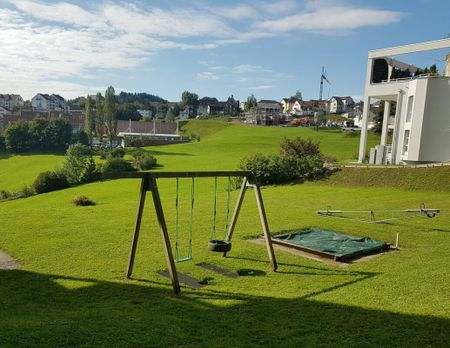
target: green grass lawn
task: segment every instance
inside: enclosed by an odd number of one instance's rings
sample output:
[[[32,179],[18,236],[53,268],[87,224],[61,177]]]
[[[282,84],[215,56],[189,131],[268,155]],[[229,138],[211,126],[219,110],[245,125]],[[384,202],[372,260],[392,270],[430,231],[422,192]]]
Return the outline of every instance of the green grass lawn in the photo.
[[[182,285],[182,296],[173,296],[170,281],[156,273],[166,268],[162,244],[152,205],[147,202],[132,281],[124,279],[137,204],[139,183],[136,179],[99,182],[28,198],[0,203],[0,247],[24,265],[20,269],[0,272],[0,347],[35,346],[100,346],[215,347],[382,346],[447,347],[450,328],[450,202],[447,192],[424,190],[408,191],[395,188],[352,187],[320,182],[262,188],[271,232],[316,226],[391,242],[400,234],[400,251],[392,251],[363,262],[352,263],[345,267],[322,263],[276,250],[279,272],[271,272],[265,248],[247,241],[261,233],[253,192],[248,192],[236,230],[232,251],[224,258],[207,250],[207,243],[211,236],[213,182],[209,178],[196,181],[193,247],[194,260],[176,265],[179,271],[209,283],[203,288],[195,291]],[[158,158],[167,170],[233,169],[243,153],[276,149],[277,144],[287,132],[293,136],[310,130],[228,126],[202,136],[199,143],[160,147]],[[370,224],[316,216],[315,211],[328,207],[351,209],[399,209],[417,207],[421,202],[443,210],[435,219],[421,218],[394,220],[384,224]],[[175,229],[175,188],[173,179],[159,179],[159,185],[172,242]],[[186,252],[190,182],[182,179],[180,192],[181,226],[180,252]],[[231,279],[196,266],[200,262],[210,262],[232,271],[253,270],[255,275]],[[218,234],[223,233],[225,222],[226,181],[219,181]],[[76,194],[86,194],[98,204],[91,207],[76,207],[70,202]],[[325,132],[320,132],[325,152],[352,154],[356,144],[340,151],[329,144]],[[327,134],[337,145],[341,135]],[[232,191],[232,201],[236,200],[237,192]],[[239,152],[239,140],[243,150]]]
[[[196,142],[167,146],[147,147],[146,149],[155,155],[162,170],[235,170],[241,158],[255,152],[277,152],[280,144],[284,137],[292,138],[296,137],[311,138],[321,143],[321,150],[324,154],[336,157],[340,161],[345,162],[355,160],[359,145],[359,137],[336,130],[321,130],[317,132],[312,128],[302,128],[247,126],[214,119],[210,120],[192,120],[184,127],[187,132],[196,134],[200,136],[200,141]],[[0,153],[0,190],[17,191],[25,185],[30,185],[39,173],[48,170],[53,170],[62,164],[64,156],[48,154],[27,154],[10,156]],[[368,143],[371,147],[378,141],[376,136],[370,135]],[[18,173],[12,176],[11,173]]]
[[[56,167],[61,165],[64,159],[63,153],[59,155],[55,154],[29,154],[7,155],[0,153],[0,190],[16,191],[20,189],[25,185],[30,185],[39,173],[49,170],[54,170]]]

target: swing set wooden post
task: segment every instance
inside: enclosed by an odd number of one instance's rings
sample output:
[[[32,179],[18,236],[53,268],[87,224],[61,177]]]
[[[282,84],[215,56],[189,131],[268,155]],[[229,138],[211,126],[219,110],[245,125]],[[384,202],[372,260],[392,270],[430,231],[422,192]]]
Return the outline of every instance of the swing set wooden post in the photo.
[[[105,178],[109,179],[132,178],[141,178],[141,184],[138,207],[129,259],[127,271],[127,278],[131,277],[133,269],[138,242],[142,218],[145,204],[146,192],[149,191],[152,193],[153,202],[164,246],[168,269],[174,292],[177,295],[181,292],[175,262],[172,251],[170,240],[159,193],[156,180],[158,178],[184,178],[207,177],[225,177],[238,176],[243,178],[238,198],[227,233],[226,241],[231,242],[234,231],[248,184],[248,178],[253,176],[250,172],[238,171],[209,171],[207,172],[172,172],[142,173],[124,173],[111,175]],[[275,272],[277,268],[277,263],[271,239],[265,210],[259,185],[257,184],[251,184],[255,191],[255,196],[268,253],[269,259]],[[227,256],[225,251],[222,256]]]

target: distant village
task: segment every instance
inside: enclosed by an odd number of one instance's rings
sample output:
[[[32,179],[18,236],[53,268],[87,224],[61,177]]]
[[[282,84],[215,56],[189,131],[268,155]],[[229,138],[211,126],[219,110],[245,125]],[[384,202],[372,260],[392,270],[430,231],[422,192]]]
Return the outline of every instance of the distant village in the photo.
[[[177,127],[163,124],[195,118],[199,119],[223,116],[237,117],[242,123],[254,125],[271,126],[283,125],[298,126],[320,125],[325,126],[360,127],[363,106],[361,102],[356,102],[349,96],[334,96],[327,100],[303,100],[301,91],[292,96],[278,100],[258,100],[252,95],[244,102],[235,99],[232,94],[226,101],[220,101],[214,97],[204,97],[200,98],[194,93],[186,92],[188,99],[177,102],[166,101],[161,98],[144,93],[120,93],[117,98],[120,109],[116,131],[116,135],[120,137],[127,133],[140,134],[176,134]],[[38,117],[55,118],[62,118],[68,121],[74,132],[85,128],[85,118],[84,97],[80,97],[73,100],[66,100],[58,94],[50,94],[38,93],[30,101],[26,101],[18,94],[0,94],[0,137],[8,126],[18,121],[30,121]],[[376,109],[376,104],[371,107]]]

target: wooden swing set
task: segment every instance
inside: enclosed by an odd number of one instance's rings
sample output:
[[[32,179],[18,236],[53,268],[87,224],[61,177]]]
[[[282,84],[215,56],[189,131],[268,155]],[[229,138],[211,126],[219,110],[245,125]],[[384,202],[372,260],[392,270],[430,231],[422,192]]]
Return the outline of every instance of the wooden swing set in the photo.
[[[195,178],[214,178],[214,188],[213,239],[209,241],[208,246],[209,250],[216,252],[220,252],[225,257],[231,249],[231,243],[236,224],[245,195],[247,188],[251,187],[254,189],[257,206],[267,249],[268,257],[274,271],[277,271],[277,263],[271,239],[264,205],[260,188],[251,172],[243,171],[197,171],[193,172],[140,172],[122,173],[108,176],[109,179],[115,179],[132,178],[141,179],[141,183],[138,207],[128,265],[126,277],[131,278],[138,242],[142,218],[144,210],[146,196],[147,192],[151,192],[158,222],[164,247],[168,271],[172,284],[174,293],[177,295],[181,292],[176,267],[176,262],[186,261],[192,259],[192,217],[194,205],[194,186]],[[242,178],[241,186],[229,225],[227,221],[225,240],[215,239],[216,219],[217,197],[217,177],[228,177],[227,212],[227,219],[228,220],[230,193],[231,188],[230,183],[230,177],[237,177]],[[178,251],[178,221],[179,217],[178,204],[178,187],[180,178],[191,178],[190,226],[189,231],[190,235],[188,256],[184,258],[179,258]],[[176,178],[176,239],[175,259],[173,254],[167,226],[156,180],[164,178]]]

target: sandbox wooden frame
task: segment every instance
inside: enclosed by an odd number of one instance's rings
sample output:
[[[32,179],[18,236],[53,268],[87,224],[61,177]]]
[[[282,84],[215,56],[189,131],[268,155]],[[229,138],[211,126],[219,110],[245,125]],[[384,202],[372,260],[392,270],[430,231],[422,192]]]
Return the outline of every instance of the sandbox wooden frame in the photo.
[[[126,277],[131,279],[139,237],[142,218],[144,210],[146,195],[148,191],[152,193],[153,202],[163,242],[168,269],[174,292],[177,296],[181,292],[175,262],[173,255],[167,226],[157,184],[157,179],[164,178],[186,178],[229,177],[241,177],[242,181],[238,197],[227,232],[226,241],[231,242],[237,221],[247,188],[252,187],[254,190],[261,224],[267,249],[268,257],[274,271],[277,271],[277,263],[271,238],[266,214],[260,187],[254,178],[251,172],[243,171],[195,171],[189,172],[185,171],[181,172],[137,172],[123,173],[108,176],[107,179],[117,179],[132,178],[141,179],[141,183],[138,206],[133,235]],[[223,253],[224,258],[227,253]]]

